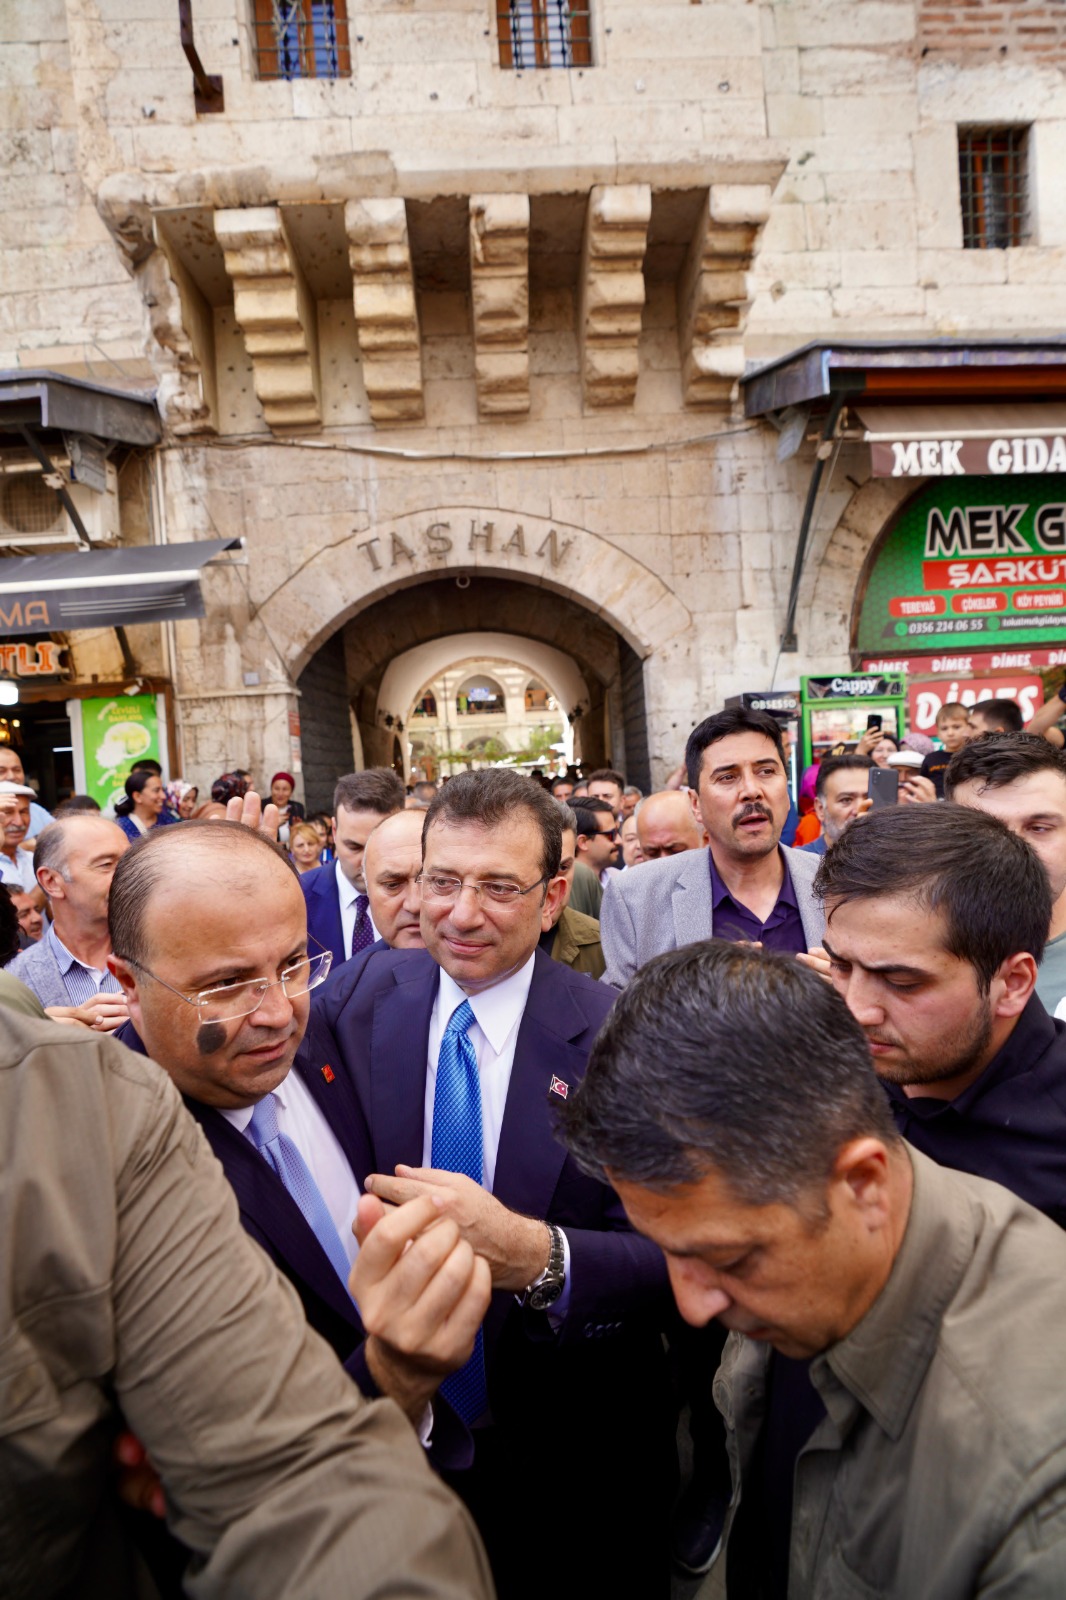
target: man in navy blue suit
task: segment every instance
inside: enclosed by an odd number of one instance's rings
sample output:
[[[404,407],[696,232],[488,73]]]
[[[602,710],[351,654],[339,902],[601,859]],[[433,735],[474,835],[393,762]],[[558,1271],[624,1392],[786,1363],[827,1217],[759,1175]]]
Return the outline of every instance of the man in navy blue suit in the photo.
[[[479,1521],[502,1600],[551,1593],[555,1598],[616,1591],[652,1600],[667,1588],[666,1518],[675,1478],[674,1422],[660,1331],[667,1309],[662,1255],[629,1231],[614,1191],[581,1173],[555,1135],[555,1112],[581,1079],[593,1040],[615,997],[607,987],[550,960],[537,947],[564,893],[559,807],[535,784],[517,773],[501,769],[459,775],[442,788],[427,812],[423,837],[422,928],[426,951],[375,948],[343,967],[316,997],[301,1057],[309,1077],[327,1070],[351,1082],[353,1169],[369,1193],[392,1205],[432,1197],[492,1270],[494,1297],[473,1357],[441,1390],[474,1430],[475,1466],[454,1482]]]
[[[328,1341],[366,1395],[388,1394],[408,1413],[438,1465],[462,1466],[472,1455],[468,1434],[446,1405],[430,1404],[442,1377],[466,1359],[488,1300],[488,1272],[451,1223],[443,1232],[431,1202],[385,1214],[380,1201],[362,1195],[353,1168],[363,1149],[351,1136],[360,1123],[351,1088],[342,1070],[290,1071],[307,1024],[311,991],[329,971],[330,955],[309,944],[298,877],[278,847],[249,827],[229,822],[185,823],[181,828],[154,831],[133,851],[112,884],[109,915],[113,954],[109,961],[129,1002],[130,1021],[117,1037],[162,1065],[182,1093],[236,1192],[242,1222],[297,1290],[311,1326]]]
[[[372,945],[381,934],[374,924],[363,872],[363,856],[369,835],[384,818],[404,809],[405,793],[401,779],[389,768],[372,768],[340,778],[334,793],[333,836],[336,860],[301,876],[300,883],[306,902],[309,934],[320,946],[331,951],[335,967]]]

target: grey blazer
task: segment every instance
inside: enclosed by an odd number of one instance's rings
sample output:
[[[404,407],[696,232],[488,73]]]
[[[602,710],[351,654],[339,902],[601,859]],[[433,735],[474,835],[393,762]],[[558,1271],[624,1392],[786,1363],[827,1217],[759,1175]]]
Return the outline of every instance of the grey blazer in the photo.
[[[39,941],[19,952],[4,970],[27,986],[38,997],[43,1007],[60,1006],[67,1007],[71,1003],[49,941],[44,933]]]
[[[610,878],[605,888],[600,916],[601,941],[607,965],[602,981],[621,989],[647,961],[664,952],[714,936],[707,847],[645,863]],[[808,948],[820,946],[824,931],[824,912],[811,887],[821,859],[813,854],[781,846],[793,884]]]

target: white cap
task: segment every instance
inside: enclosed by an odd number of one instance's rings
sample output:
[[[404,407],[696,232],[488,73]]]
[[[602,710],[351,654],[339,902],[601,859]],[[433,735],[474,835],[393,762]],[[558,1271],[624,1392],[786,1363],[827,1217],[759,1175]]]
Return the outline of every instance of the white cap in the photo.
[[[0,781],[0,796],[5,795],[25,795],[35,799],[36,795],[35,791],[31,788],[25,785],[21,785],[8,781]]]
[[[894,768],[902,768],[918,770],[923,764],[924,758],[919,752],[902,749],[887,756],[887,765]]]

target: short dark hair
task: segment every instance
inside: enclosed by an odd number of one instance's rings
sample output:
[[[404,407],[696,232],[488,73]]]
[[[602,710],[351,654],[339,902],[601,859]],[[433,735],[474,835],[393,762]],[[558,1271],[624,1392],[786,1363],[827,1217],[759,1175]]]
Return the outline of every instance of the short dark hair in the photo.
[[[626,782],[624,775],[615,769],[607,768],[601,768],[595,770],[588,775],[587,782],[600,781],[614,783],[620,791],[624,791]]]
[[[54,820],[60,820],[66,816],[81,813],[101,813],[101,808],[99,804],[93,797],[86,795],[74,794],[57,804],[53,812]]]
[[[1053,771],[1066,781],[1066,756],[1042,736],[1019,732],[988,733],[964,745],[953,757],[944,774],[944,795],[950,800],[959,786],[972,782],[978,784],[980,790],[1003,787],[1017,780],[1045,770]]]
[[[856,753],[848,753],[838,756],[833,756],[823,759],[818,766],[815,789],[816,797],[823,798],[827,780],[837,772],[849,770],[869,770],[874,764],[870,757]]]
[[[1029,952],[1039,963],[1047,940],[1053,903],[1047,873],[1030,846],[991,814],[949,802],[884,808],[854,819],[823,858],[814,883],[815,894],[843,902],[911,895],[925,912],[943,912],[946,928],[945,949],[974,968],[980,992],[986,994],[1001,962],[1020,952]]]
[[[162,776],[162,767],[160,763],[153,758],[143,758],[135,761],[131,767],[131,774],[138,771],[147,771],[152,773],[157,776]]]
[[[436,794],[427,811],[423,828],[423,856],[427,832],[437,820],[452,823],[472,822],[490,829],[522,809],[530,814],[537,824],[541,838],[541,872],[547,881],[559,872],[562,850],[562,823],[558,804],[538,785],[519,772],[506,768],[487,768],[458,774]]]
[[[553,795],[555,790],[560,784],[566,784],[573,790],[575,780],[567,775],[556,775],[551,781],[549,787]]]
[[[150,900],[155,888],[181,870],[181,857],[173,852],[191,849],[198,840],[230,852],[244,848],[265,850],[297,877],[296,870],[283,848],[267,839],[262,833],[243,824],[222,819],[191,819],[177,826],[150,829],[121,856],[112,879],[108,907],[109,937],[114,954],[135,964],[143,964],[148,948],[146,933]]]
[[[757,732],[772,742],[783,767],[786,767],[781,731],[777,720],[768,713],[740,708],[734,708],[721,711],[705,719],[690,734],[686,744],[685,759],[688,786],[698,790],[704,751],[714,743],[726,737],[743,732]]]
[[[608,802],[584,797],[577,799],[571,797],[570,806],[576,821],[577,834],[589,837],[600,831],[598,819],[606,814],[615,822],[614,812]]]
[[[978,713],[987,720],[1000,725],[996,731],[1014,733],[1021,732],[1024,726],[1024,719],[1022,711],[1017,701],[1006,698],[996,698],[979,702],[969,709],[971,714]]]
[[[341,805],[348,811],[368,811],[386,816],[403,809],[406,795],[403,782],[391,768],[375,767],[341,777],[336,784],[333,800],[334,816]]]
[[[851,1139],[870,1134],[893,1146],[898,1142],[888,1102],[874,1072],[865,1035],[838,995],[819,977],[787,956],[757,951],[722,940],[708,940],[667,953],[643,966],[620,996],[596,1040],[583,1082],[559,1109],[562,1138],[585,1170],[661,1191],[696,1181],[712,1169],[721,1174],[738,1197],[750,1205],[795,1204],[826,1185],[841,1147]]]

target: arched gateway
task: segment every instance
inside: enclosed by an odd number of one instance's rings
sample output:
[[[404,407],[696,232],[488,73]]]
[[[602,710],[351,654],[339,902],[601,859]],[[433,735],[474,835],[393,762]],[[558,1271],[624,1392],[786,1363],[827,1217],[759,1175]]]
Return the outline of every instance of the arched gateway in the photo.
[[[258,619],[284,653],[285,665],[298,688],[307,796],[312,805],[327,804],[331,776],[356,760],[389,764],[396,756],[395,717],[384,704],[380,689],[390,666],[402,653],[433,640],[475,632],[503,632],[538,642],[568,656],[588,689],[587,703],[565,709],[576,710],[579,747],[586,761],[614,760],[642,787],[651,783],[648,718],[669,711],[669,684],[691,639],[691,617],[686,607],[658,576],[619,546],[584,528],[514,512],[460,505],[408,514],[322,549],[257,605]]]

